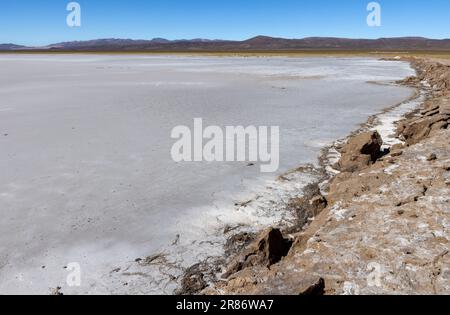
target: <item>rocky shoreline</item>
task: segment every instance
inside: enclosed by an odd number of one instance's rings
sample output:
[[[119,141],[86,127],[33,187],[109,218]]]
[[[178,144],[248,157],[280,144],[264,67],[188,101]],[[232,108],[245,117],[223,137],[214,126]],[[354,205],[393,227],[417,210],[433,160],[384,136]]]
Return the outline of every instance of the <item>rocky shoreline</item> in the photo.
[[[417,75],[400,82],[423,92],[426,100],[421,106],[398,123],[398,143],[386,149],[379,132],[362,129],[349,137],[348,141],[337,147],[340,158],[330,171],[324,173],[321,181],[307,187],[304,197],[292,201],[290,207],[297,213],[298,221],[295,227],[281,231],[273,227],[257,235],[234,235],[228,243],[226,269],[218,281],[214,274],[220,274],[220,268],[197,265],[189,269],[184,276],[179,294],[368,294],[450,294],[450,261],[449,252],[450,202],[450,98],[450,67],[433,61],[411,58],[403,58],[416,69]]]

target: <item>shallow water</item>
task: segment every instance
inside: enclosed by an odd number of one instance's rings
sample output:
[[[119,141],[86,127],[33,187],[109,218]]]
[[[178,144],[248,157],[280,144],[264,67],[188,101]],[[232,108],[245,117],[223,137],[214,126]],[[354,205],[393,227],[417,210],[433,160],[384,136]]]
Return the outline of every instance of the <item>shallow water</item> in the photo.
[[[0,60],[0,267],[0,293],[48,293],[51,287],[61,286],[68,293],[87,293],[130,292],[123,282],[140,281],[131,276],[109,277],[110,271],[137,258],[161,252],[184,252],[176,258],[186,264],[195,262],[205,250],[200,242],[229,224],[247,224],[254,227],[267,225],[283,217],[284,213],[234,208],[235,203],[244,200],[272,183],[272,190],[277,189],[276,176],[302,164],[316,163],[320,149],[353,130],[370,116],[409,97],[413,91],[404,87],[373,84],[367,82],[397,80],[413,74],[408,64],[363,58],[220,58],[210,57],[67,55],[1,55]],[[281,126],[280,171],[276,174],[261,174],[257,165],[250,167],[245,163],[174,163],[171,158],[171,129],[178,125],[192,126],[194,117],[202,117],[205,125]],[[65,265],[77,261],[82,267],[82,287],[67,288]],[[157,284],[150,287],[134,286],[133,293],[166,292]],[[308,177],[298,179],[290,189],[298,193]],[[212,246],[206,251],[220,253],[218,246]]]

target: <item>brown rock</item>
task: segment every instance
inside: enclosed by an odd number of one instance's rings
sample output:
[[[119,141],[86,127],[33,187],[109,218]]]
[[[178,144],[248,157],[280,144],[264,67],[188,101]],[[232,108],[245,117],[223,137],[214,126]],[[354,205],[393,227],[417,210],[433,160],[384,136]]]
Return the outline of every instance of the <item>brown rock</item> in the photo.
[[[306,288],[301,289],[299,295],[306,296],[321,296],[325,294],[325,281],[323,278],[319,278],[321,279],[317,279],[314,283],[311,284]]]
[[[405,126],[403,130],[400,131],[409,146],[417,143],[421,140],[429,136],[432,130],[444,129],[448,126],[448,122],[449,118],[447,115],[442,115],[438,114],[430,117],[420,118]]]
[[[383,142],[380,135],[376,132],[366,132],[351,138],[347,144],[343,148],[341,152],[342,156],[336,167],[343,172],[355,172],[364,168],[372,164],[383,155],[381,149]]]
[[[427,158],[427,161],[433,161],[437,160],[437,157],[435,153],[431,153]]]
[[[290,201],[288,207],[290,209],[295,210],[297,214],[298,226],[302,227],[307,224],[309,219],[315,217],[323,210],[327,207],[328,203],[326,199],[321,193],[320,189],[317,184],[312,184],[305,187],[304,192],[304,196],[300,198],[295,198]]]
[[[394,157],[398,157],[402,155],[403,155],[403,151],[399,150],[401,151],[396,151],[391,153],[391,156]]]
[[[437,112],[435,111],[439,112],[439,105],[432,104],[431,107],[426,108],[425,110],[421,111],[421,115],[426,115],[430,113],[431,112]]]
[[[402,151],[403,153],[404,145],[402,144],[396,144],[391,147],[391,152]]]
[[[255,239],[255,235],[251,233],[243,232],[236,234],[227,239],[227,241],[224,247],[226,256],[232,256],[244,249]]]
[[[309,203],[312,209],[314,209],[314,211],[313,211],[315,215],[327,207],[327,200],[321,195],[317,195],[319,196],[316,196],[309,201]]]
[[[228,278],[233,274],[245,269],[249,267],[258,266],[270,267],[274,264],[278,263],[281,259],[287,255],[292,245],[292,240],[284,238],[280,230],[278,229],[270,228],[261,234],[261,236],[245,250],[243,254],[239,256],[232,262],[227,271],[223,276],[224,278]]]

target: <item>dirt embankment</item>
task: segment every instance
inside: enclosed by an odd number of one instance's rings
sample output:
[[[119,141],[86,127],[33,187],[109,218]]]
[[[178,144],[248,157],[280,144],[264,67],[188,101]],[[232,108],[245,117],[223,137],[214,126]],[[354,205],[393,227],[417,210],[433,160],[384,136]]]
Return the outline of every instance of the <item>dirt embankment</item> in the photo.
[[[302,199],[292,201],[293,208],[304,215],[305,222],[312,221],[301,232],[283,235],[279,230],[269,229],[237,254],[231,261],[222,279],[202,291],[203,294],[416,294],[450,294],[450,257],[449,253],[450,203],[450,89],[450,67],[430,61],[408,59],[417,71],[417,76],[406,79],[401,83],[425,90],[428,98],[420,110],[411,114],[398,124],[398,136],[404,144],[394,146],[387,151],[381,151],[383,141],[377,132],[364,132],[353,136],[340,148],[341,160],[333,167],[341,172],[330,181],[324,195],[317,189],[313,189]]]

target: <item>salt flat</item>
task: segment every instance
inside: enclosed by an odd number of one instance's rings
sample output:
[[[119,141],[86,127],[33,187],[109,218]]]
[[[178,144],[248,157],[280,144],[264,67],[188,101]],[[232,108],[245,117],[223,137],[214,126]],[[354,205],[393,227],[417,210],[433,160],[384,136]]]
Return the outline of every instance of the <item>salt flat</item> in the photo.
[[[405,87],[372,84],[367,82],[397,80],[413,74],[408,64],[364,58],[237,58],[127,55],[0,55],[0,293],[49,293],[50,288],[60,286],[68,293],[112,293],[129,292],[146,293],[167,292],[172,286],[155,285],[127,287],[138,275],[109,276],[114,268],[131,263],[137,258],[168,251],[186,264],[195,262],[205,249],[200,242],[229,224],[266,225],[283,215],[267,211],[264,215],[250,211],[235,211],[234,204],[249,196],[282,173],[303,164],[316,162],[320,149],[334,140],[345,136],[372,115],[409,97],[413,91]],[[261,174],[258,167],[250,167],[245,163],[175,163],[171,158],[171,129],[178,125],[191,126],[195,117],[201,117],[208,125],[281,126],[280,171],[276,174]],[[67,264],[77,262],[82,268],[82,287],[67,288]],[[206,249],[219,254],[218,245]],[[158,278],[149,272],[148,277]]]

